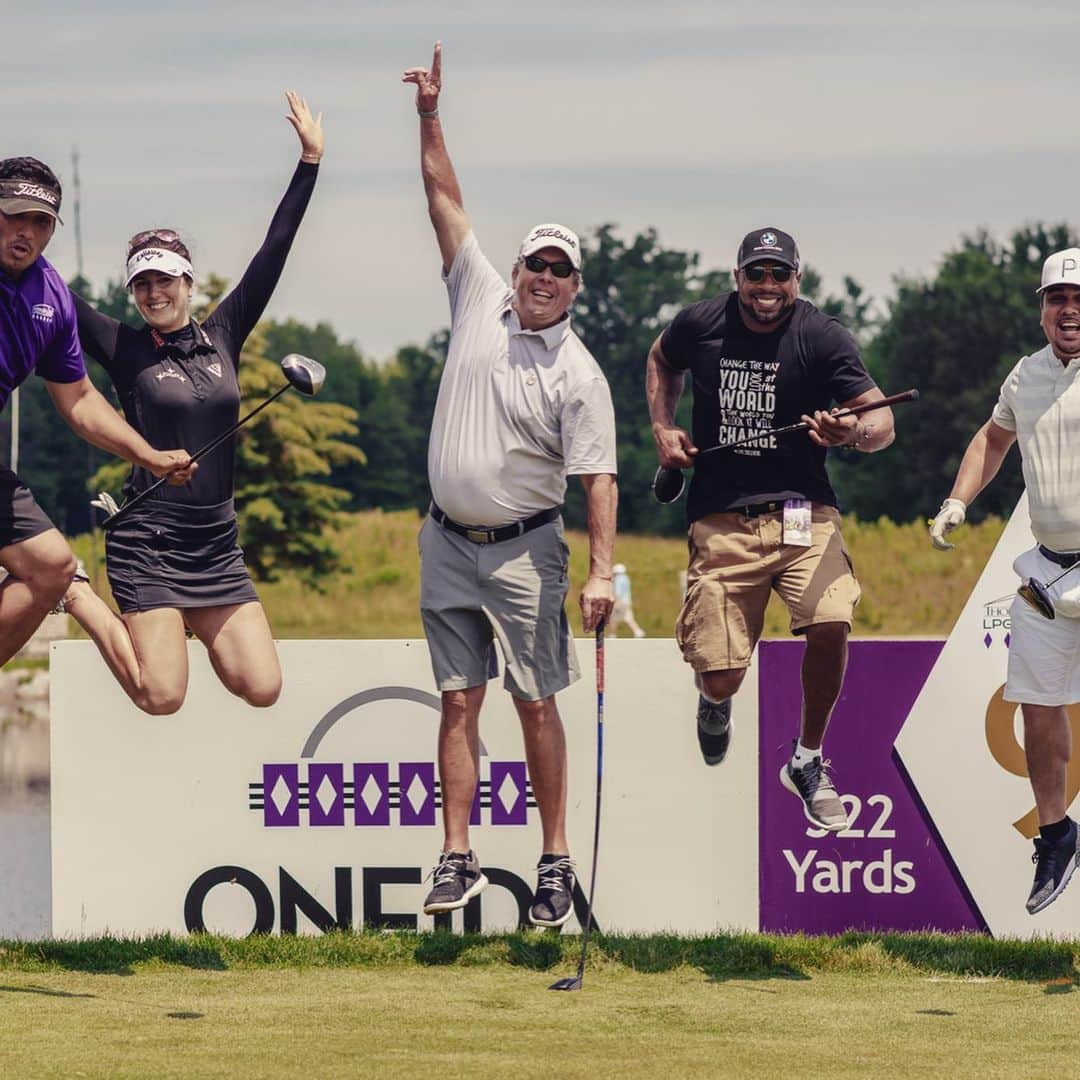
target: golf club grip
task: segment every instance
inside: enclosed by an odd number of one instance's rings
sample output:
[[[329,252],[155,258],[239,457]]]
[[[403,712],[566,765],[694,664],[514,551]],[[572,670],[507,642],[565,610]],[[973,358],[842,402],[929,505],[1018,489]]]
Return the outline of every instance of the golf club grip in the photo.
[[[197,461],[218,447],[255,415],[270,404],[291,387],[288,382],[273,394],[233,424],[230,428],[223,432],[190,456],[189,464]],[[103,522],[102,528],[107,529],[115,524],[167,482],[168,476],[158,478],[148,487],[137,494]]]
[[[913,388],[906,391],[885,397],[879,400],[840,410],[832,415],[838,418],[856,415],[882,408],[918,399],[919,393],[918,389]]]

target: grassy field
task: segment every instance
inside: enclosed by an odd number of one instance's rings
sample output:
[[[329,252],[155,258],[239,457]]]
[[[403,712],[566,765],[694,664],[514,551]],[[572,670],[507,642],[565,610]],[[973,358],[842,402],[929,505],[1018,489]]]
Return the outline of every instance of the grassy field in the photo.
[[[326,580],[321,594],[293,580],[259,586],[278,638],[391,638],[423,636],[418,613],[419,573],[416,538],[421,519],[414,513],[372,511],[348,516],[339,538],[348,569]],[[859,636],[947,635],[1000,534],[1003,523],[995,518],[960,530],[956,549],[945,554],[931,549],[924,522],[898,525],[885,521],[870,523],[847,519],[844,535],[864,590],[853,631]],[[618,537],[616,558],[627,564],[632,580],[636,616],[648,635],[670,637],[680,601],[679,571],[685,569],[687,553],[685,540],[627,535]],[[96,587],[108,592],[103,566],[103,544],[99,535],[78,537],[74,545],[89,568]],[[587,538],[582,534],[570,535],[572,582],[580,589],[587,569]],[[787,635],[787,614],[775,597],[766,617],[766,637]],[[576,611],[576,594],[570,601]]]
[[[550,981],[573,970],[578,941],[531,933],[486,938],[372,933],[231,941],[209,938],[0,945],[0,989],[6,1037],[0,1041],[0,1074],[15,1077],[384,1077],[565,1076],[571,1077],[682,1076],[760,1077],[809,1071],[814,1075],[1000,1077],[1074,1074],[1078,945],[1048,942],[1023,943],[934,935],[853,935],[819,938],[720,935],[705,939],[598,937],[582,993],[550,993]]]

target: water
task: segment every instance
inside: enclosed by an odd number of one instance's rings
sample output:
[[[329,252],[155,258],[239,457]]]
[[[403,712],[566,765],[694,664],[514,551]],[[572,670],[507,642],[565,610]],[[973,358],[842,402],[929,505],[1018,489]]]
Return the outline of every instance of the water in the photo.
[[[0,939],[38,939],[49,935],[51,922],[50,824],[48,791],[36,787],[0,786]]]

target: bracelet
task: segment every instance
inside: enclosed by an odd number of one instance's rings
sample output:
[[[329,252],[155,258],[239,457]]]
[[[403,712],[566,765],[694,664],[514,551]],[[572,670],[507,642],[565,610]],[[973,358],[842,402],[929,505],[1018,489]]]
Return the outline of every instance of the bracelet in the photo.
[[[417,112],[419,117],[424,119],[437,118],[439,115],[439,111],[437,107],[433,110],[429,111],[423,111],[418,108]]]
[[[314,164],[319,164],[322,158],[318,157],[313,157],[302,153],[300,160],[305,163]]]

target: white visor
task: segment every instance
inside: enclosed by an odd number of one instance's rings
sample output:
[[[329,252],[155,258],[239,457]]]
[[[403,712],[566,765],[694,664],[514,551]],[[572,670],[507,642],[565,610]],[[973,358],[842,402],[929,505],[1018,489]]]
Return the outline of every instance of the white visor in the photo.
[[[136,276],[145,271],[156,271],[175,277],[185,275],[194,280],[193,268],[189,260],[177,253],[164,248],[148,247],[135,252],[127,261],[125,287],[129,287]]]

